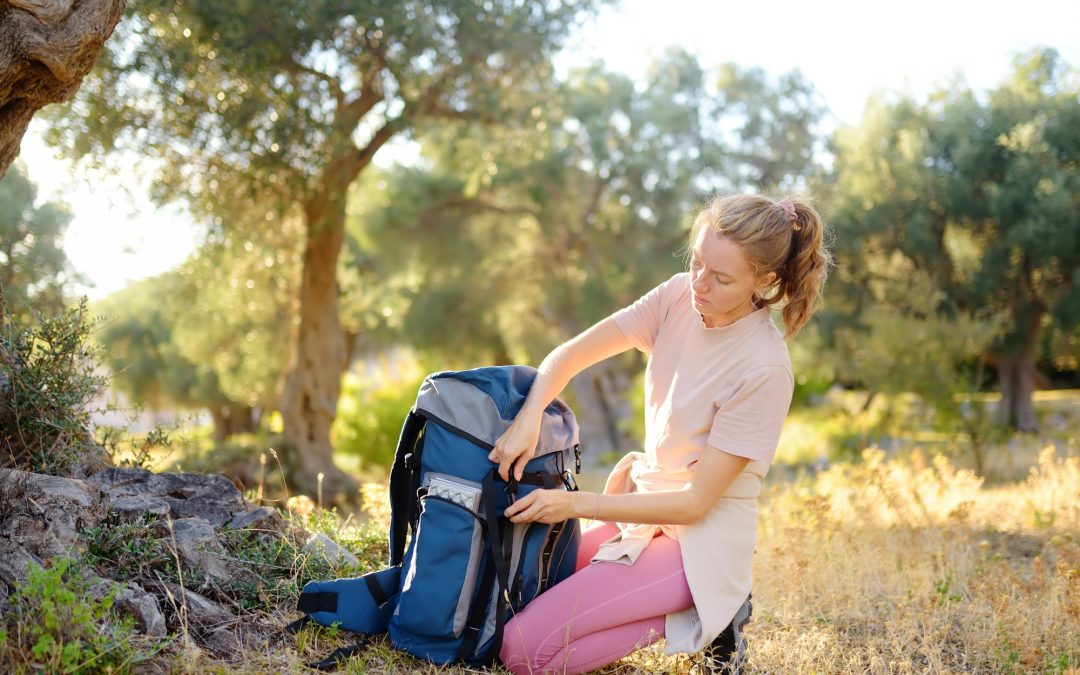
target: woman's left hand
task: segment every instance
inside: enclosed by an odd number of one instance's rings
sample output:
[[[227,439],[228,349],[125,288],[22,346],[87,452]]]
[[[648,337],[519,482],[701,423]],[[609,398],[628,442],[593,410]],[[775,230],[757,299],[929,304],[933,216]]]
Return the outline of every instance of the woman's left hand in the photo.
[[[561,522],[575,517],[575,502],[582,493],[568,491],[557,489],[536,489],[516,501],[507,508],[504,513],[513,523],[534,522],[540,522],[550,524]]]

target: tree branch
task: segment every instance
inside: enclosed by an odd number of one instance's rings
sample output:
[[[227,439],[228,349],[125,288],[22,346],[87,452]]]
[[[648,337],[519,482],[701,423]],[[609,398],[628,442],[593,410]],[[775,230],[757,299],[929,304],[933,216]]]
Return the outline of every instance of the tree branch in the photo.
[[[285,71],[296,74],[307,74],[312,76],[321,81],[326,82],[329,86],[339,109],[345,106],[345,94],[338,79],[326,73],[316,69],[299,63],[289,58],[284,65]]]

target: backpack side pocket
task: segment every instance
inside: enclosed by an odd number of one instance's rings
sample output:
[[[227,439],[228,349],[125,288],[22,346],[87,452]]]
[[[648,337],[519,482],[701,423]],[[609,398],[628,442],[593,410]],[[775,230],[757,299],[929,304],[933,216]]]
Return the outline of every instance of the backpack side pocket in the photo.
[[[460,637],[467,620],[483,546],[483,526],[476,513],[454,500],[430,492],[421,498],[422,508],[415,543],[402,586],[398,605],[391,620],[391,626],[409,634],[451,639]]]

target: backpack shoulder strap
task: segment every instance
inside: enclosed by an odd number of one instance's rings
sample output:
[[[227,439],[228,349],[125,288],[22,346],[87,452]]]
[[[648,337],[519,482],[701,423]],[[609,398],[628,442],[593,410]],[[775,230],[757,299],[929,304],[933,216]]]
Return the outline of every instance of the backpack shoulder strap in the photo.
[[[399,565],[403,560],[408,527],[416,527],[413,516],[415,510],[416,490],[419,486],[419,448],[417,443],[426,422],[425,418],[412,409],[407,415],[400,434],[391,471],[389,491],[391,514],[389,533],[390,565]]]

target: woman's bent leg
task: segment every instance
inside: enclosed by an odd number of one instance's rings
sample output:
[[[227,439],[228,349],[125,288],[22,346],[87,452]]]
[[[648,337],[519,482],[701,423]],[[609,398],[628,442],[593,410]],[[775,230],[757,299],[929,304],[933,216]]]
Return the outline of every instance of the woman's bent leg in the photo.
[[[693,601],[684,575],[679,543],[661,534],[652,540],[633,565],[605,562],[588,565],[541,595],[507,623],[500,658],[513,673],[567,672],[580,673],[610,663],[663,636],[665,615],[691,606]]]
[[[602,543],[619,532],[618,527],[613,523],[601,521],[594,521],[590,526],[582,530],[575,569],[576,572],[589,565],[590,561]]]
[[[665,616],[659,616],[625,624],[589,634],[562,648],[541,668],[532,672],[538,674],[544,672],[571,673],[584,673],[607,665],[655,642],[664,636]]]

